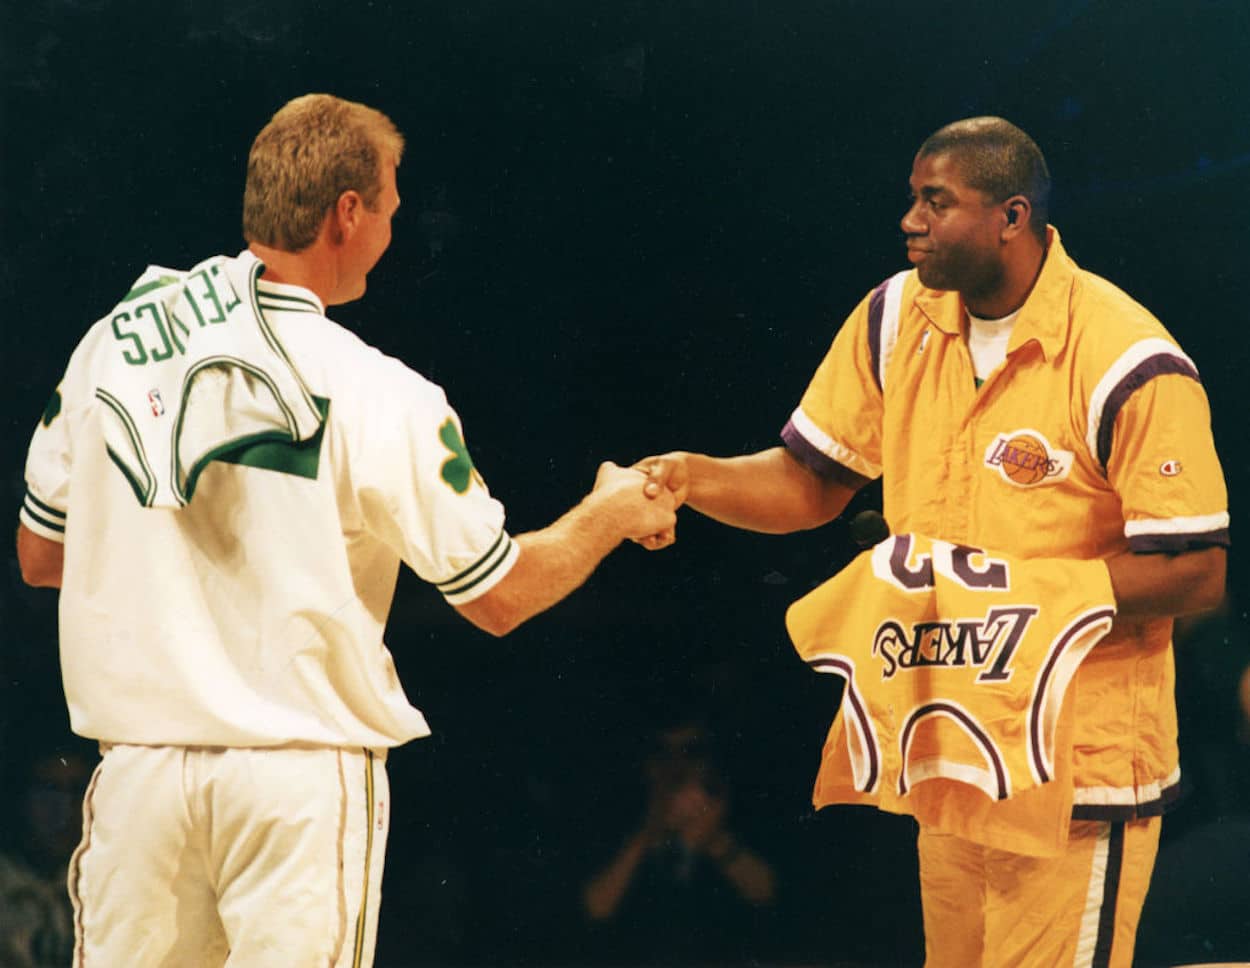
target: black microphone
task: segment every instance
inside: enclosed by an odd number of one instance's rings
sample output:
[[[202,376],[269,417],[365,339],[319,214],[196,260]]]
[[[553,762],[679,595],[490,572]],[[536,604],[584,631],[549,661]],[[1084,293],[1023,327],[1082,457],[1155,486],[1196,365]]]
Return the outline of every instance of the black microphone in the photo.
[[[888,524],[880,512],[870,509],[859,512],[853,517],[849,524],[851,538],[859,548],[864,549],[874,546],[889,537],[891,533]]]

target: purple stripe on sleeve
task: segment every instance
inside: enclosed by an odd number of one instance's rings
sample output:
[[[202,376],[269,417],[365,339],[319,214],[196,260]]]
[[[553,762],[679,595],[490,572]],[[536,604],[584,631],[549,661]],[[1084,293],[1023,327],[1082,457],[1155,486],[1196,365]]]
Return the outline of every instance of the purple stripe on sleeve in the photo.
[[[1167,374],[1181,374],[1201,382],[1198,373],[1187,360],[1170,354],[1161,353],[1146,358],[1121,379],[1108,396],[1102,412],[1097,438],[1098,463],[1105,469],[1109,460],[1115,421],[1119,411],[1133,393],[1155,377]]]
[[[791,421],[787,421],[781,432],[781,439],[793,457],[822,479],[829,480],[853,489],[858,489],[869,483],[871,479],[861,475],[826,455],[809,442]]]
[[[1212,547],[1228,547],[1230,543],[1229,528],[1224,528],[1202,533],[1167,534],[1142,534],[1133,536],[1128,539],[1131,552],[1142,554],[1157,553],[1168,553],[1172,554]]]
[[[883,318],[884,302],[888,280],[874,289],[869,299],[868,322],[868,336],[873,378],[879,390],[881,389],[880,374],[881,335]]]

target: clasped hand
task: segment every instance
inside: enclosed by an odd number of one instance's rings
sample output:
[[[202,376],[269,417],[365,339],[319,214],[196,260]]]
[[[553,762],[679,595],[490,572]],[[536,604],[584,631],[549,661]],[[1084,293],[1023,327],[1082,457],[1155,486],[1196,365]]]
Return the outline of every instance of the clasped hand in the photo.
[[[649,498],[657,499],[664,495],[674,502],[674,512],[686,502],[689,490],[689,470],[685,454],[677,451],[666,454],[647,457],[634,464],[632,469],[647,476],[643,491]],[[631,539],[650,551],[659,550],[675,543],[675,515],[673,526],[659,530],[641,537],[635,537]]]
[[[648,457],[627,468],[608,461],[600,464],[593,491],[616,525],[617,532],[649,550],[658,550],[675,543],[676,510],[688,499],[689,473],[684,453],[675,452],[670,454]]]

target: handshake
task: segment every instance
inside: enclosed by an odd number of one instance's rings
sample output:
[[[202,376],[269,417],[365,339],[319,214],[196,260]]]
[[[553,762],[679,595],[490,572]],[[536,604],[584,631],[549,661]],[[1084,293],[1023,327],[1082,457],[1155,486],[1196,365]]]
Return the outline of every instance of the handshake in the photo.
[[[608,461],[600,465],[593,488],[586,501],[596,503],[595,516],[623,539],[629,539],[649,550],[658,550],[675,543],[676,510],[686,502],[689,489],[689,475],[685,453],[675,452],[667,455],[648,457],[627,468]]]

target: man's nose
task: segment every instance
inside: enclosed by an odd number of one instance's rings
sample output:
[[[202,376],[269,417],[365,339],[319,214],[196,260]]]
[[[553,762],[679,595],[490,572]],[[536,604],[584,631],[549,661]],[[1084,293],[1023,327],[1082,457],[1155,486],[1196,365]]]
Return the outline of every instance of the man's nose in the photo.
[[[926,231],[927,227],[923,220],[919,217],[917,204],[913,204],[905,213],[900,222],[900,227],[905,235],[923,235]]]

